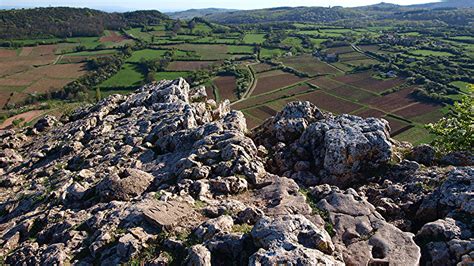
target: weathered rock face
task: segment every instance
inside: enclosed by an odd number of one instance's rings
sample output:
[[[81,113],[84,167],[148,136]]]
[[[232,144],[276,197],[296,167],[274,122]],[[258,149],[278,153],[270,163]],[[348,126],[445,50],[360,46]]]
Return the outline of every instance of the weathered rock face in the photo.
[[[267,162],[268,169],[277,174],[291,177],[306,185],[312,185],[324,183],[333,184],[340,186],[345,186],[362,181],[361,173],[377,167],[388,162],[391,157],[392,147],[389,137],[388,121],[372,118],[364,119],[356,116],[344,115],[339,116],[325,115],[314,106],[307,102],[292,102],[273,118],[268,120],[254,132],[254,138],[258,144],[265,146],[270,152],[270,157]]]
[[[376,211],[374,206],[359,196],[355,190],[351,189],[344,191],[334,188],[322,187],[324,188],[316,188],[313,192],[315,199],[319,200],[316,205],[319,210],[327,213],[327,222],[331,224],[334,229],[335,234],[333,238],[337,248],[343,254],[345,263],[353,265],[371,265],[377,263],[381,263],[385,265],[399,264],[416,265],[420,259],[420,249],[415,243],[413,239],[413,234],[405,232],[386,222],[382,216]]]
[[[250,257],[250,265],[274,265],[284,261],[286,264],[305,265],[343,265],[342,261],[338,260],[332,256],[335,248],[328,233],[322,227],[318,227],[301,215],[284,215],[273,218],[263,217],[254,227],[251,233],[256,245],[260,249]]]
[[[147,85],[128,96],[113,95],[62,120],[47,116],[30,129],[0,131],[0,257],[8,264],[95,264],[148,263],[154,265],[165,265],[174,262],[190,265],[260,265],[293,264],[299,265],[386,264],[400,265],[469,263],[473,260],[472,222],[468,221],[473,214],[473,167],[441,167],[418,147],[410,159],[432,166],[422,167],[412,160],[388,166],[394,142],[390,141],[387,124],[384,120],[326,114],[308,102],[294,102],[253,132],[248,132],[243,114],[229,109],[229,102],[219,104],[207,99],[204,88],[192,88],[182,79]],[[466,165],[469,153],[450,158]]]

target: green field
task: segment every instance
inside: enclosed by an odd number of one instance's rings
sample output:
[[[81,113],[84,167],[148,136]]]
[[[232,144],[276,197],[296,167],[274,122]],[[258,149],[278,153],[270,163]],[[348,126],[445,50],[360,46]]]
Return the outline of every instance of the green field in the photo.
[[[187,78],[185,77],[189,76],[189,72],[158,72],[157,74],[156,72],[155,79],[158,80],[173,80],[180,77]]]
[[[237,54],[253,54],[254,52],[254,47],[252,46],[244,46],[230,45],[228,46],[227,47],[228,53]]]
[[[419,127],[414,127],[410,129],[401,133],[394,137],[397,140],[402,141],[406,141],[411,143],[414,145],[416,145],[424,143],[430,143],[434,138],[434,136],[429,134],[429,133],[426,129]]]
[[[65,39],[55,38],[42,38],[38,39],[34,39],[16,40],[12,40],[12,42],[21,45],[25,45],[25,46],[29,45],[40,44],[55,43],[63,41]]]
[[[140,62],[141,59],[156,59],[164,57],[164,55],[166,52],[166,50],[159,50],[146,49],[142,50],[133,52],[132,56],[126,60],[128,61],[126,62],[131,62],[136,63]]]
[[[451,37],[451,39],[462,41],[472,41],[470,42],[474,41],[474,37],[472,36],[457,36],[455,37]]]
[[[409,51],[411,54],[419,56],[424,56],[422,57],[429,56],[448,57],[454,56],[454,55],[448,52],[438,51],[422,49],[418,49],[418,50]]]
[[[312,44],[318,46],[320,46],[323,42],[327,40],[328,39],[316,38],[310,38]]]
[[[468,87],[469,83],[461,81],[454,81],[456,82],[451,82],[450,84],[455,86],[462,92],[468,94],[472,94],[473,92],[468,89]]]
[[[267,58],[278,57],[282,55],[286,52],[285,51],[281,49],[274,48],[262,48],[260,52],[260,57],[263,58]]]
[[[119,72],[107,80],[101,83],[98,87],[105,87],[103,88],[112,87],[121,87],[138,86],[142,83],[144,79],[144,75],[139,71],[138,66],[134,65],[135,64],[126,63]]]
[[[65,55],[70,56],[91,56],[109,54],[113,54],[117,52],[116,50],[110,49],[104,49],[106,50],[88,51],[84,51],[72,53],[65,54]]]
[[[254,43],[258,44],[262,44],[265,40],[265,34],[247,33],[249,34],[245,34],[244,39],[243,38],[244,43],[250,44],[254,44]]]
[[[134,37],[134,38],[138,38],[146,41],[151,42],[152,40],[153,35],[148,32],[142,32],[142,28],[131,28],[133,29],[126,30],[126,33]]]
[[[300,38],[294,37],[287,37],[281,42],[285,45],[287,45],[291,47],[298,47],[302,45],[302,40]]]
[[[93,49],[97,47],[97,46],[101,44],[99,40],[99,37],[75,37],[73,38],[67,38],[66,40],[67,42],[78,43],[86,47],[86,49]]]

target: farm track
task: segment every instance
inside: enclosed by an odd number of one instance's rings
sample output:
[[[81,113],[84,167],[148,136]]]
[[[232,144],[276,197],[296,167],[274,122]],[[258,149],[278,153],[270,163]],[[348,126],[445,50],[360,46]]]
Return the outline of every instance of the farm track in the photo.
[[[62,54],[58,56],[52,64],[55,65],[63,58],[63,55]]]
[[[255,89],[257,84],[257,80],[256,75],[251,66],[259,63],[261,62],[255,62],[257,63],[247,64],[246,66],[250,72],[252,77],[252,81],[249,88],[248,88],[246,92],[242,98],[232,103],[231,102],[231,106],[235,104],[243,101],[249,98],[252,94]]]
[[[373,56],[366,53],[357,46],[355,44],[351,44],[351,46],[355,51],[363,54],[368,57],[377,61],[381,61],[380,60],[374,57]]]

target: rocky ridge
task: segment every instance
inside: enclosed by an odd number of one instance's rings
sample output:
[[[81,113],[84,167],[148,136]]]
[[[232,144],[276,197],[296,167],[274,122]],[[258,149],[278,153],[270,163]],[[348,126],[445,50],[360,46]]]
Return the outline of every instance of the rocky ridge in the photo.
[[[265,265],[285,264],[314,265],[368,264],[373,265],[470,265],[474,258],[472,216],[474,212],[474,171],[471,154],[451,154],[438,161],[430,146],[414,147],[391,140],[388,122],[379,119],[324,113],[309,102],[294,102],[253,130],[248,130],[242,112],[230,110],[228,101],[218,104],[207,98],[204,87],[192,88],[182,79],[147,85],[129,96],[113,95],[92,106],[81,109],[62,121],[46,116],[32,127],[16,131],[0,131],[0,257],[6,264],[111,264],[144,262],[149,264],[224,265],[232,264]]]

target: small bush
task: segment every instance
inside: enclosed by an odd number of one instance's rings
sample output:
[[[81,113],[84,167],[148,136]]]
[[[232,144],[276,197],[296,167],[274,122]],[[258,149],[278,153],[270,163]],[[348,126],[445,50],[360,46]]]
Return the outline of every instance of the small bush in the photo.
[[[474,144],[474,97],[471,95],[467,95],[459,102],[455,102],[449,114],[445,117],[441,119],[436,123],[429,124],[426,126],[429,131],[436,136],[432,144],[442,152],[461,151],[472,151]],[[470,91],[474,91],[474,85],[470,85]]]

